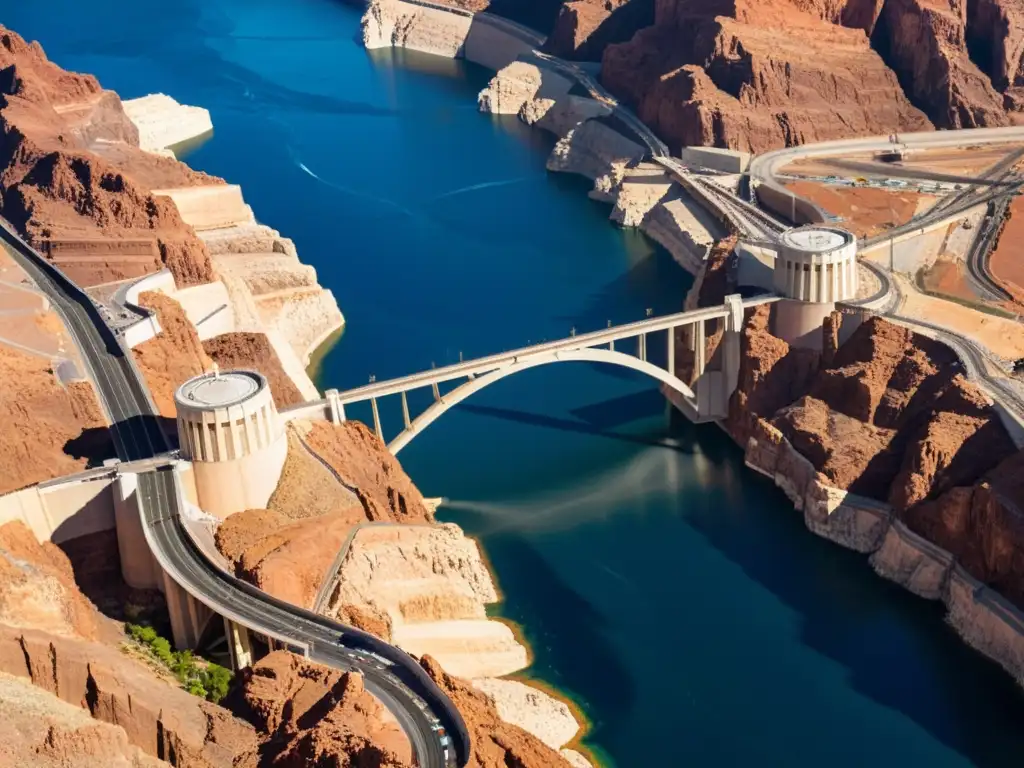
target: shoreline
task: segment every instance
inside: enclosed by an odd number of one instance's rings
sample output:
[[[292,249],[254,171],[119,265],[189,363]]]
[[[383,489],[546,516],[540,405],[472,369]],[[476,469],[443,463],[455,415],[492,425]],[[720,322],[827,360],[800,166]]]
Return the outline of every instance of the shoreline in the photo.
[[[548,68],[528,54],[523,61],[516,56],[496,66],[494,54],[478,59],[472,40],[474,25],[466,26],[464,12],[450,8],[449,18],[459,18],[454,26],[445,23],[445,6],[429,4],[429,13],[417,13],[421,0],[388,0],[387,7],[400,14],[389,23],[403,28],[400,35],[382,35],[390,20],[381,19],[382,0],[371,0],[364,21],[364,42],[368,48],[405,48],[449,58],[464,58],[497,72],[477,99],[482,113],[516,115],[522,122],[555,135],[556,143],[547,163],[548,170],[582,175],[595,183],[590,198],[613,206],[609,219],[625,227],[636,227],[667,249],[699,285],[712,245],[728,235],[696,207],[670,189],[676,186],[659,168],[634,163],[642,149],[635,140],[593,119],[606,115],[608,109],[593,99],[569,93],[577,84],[560,68]],[[869,555],[869,564],[880,575],[919,595],[912,583],[913,574],[887,573],[880,562],[891,537],[902,537],[894,511],[879,512],[877,504],[824,484],[810,493],[805,478],[759,467],[751,456],[753,437],[745,446],[720,423],[742,454],[745,467],[768,477],[789,497],[796,511],[803,514],[806,529],[841,546]],[[977,589],[953,589],[958,564],[942,570],[938,589],[928,598],[942,600],[947,609],[946,622],[954,627],[963,642],[998,664],[1024,686],[1024,613],[995,591],[974,579]],[[973,627],[959,617],[971,613],[992,620],[983,628]],[[796,462],[809,465],[809,461],[789,446]],[[642,183],[631,185],[630,178],[642,177]],[[954,559],[943,549],[944,559]],[[916,562],[924,564],[927,553]],[[462,35],[461,44],[452,43]]]

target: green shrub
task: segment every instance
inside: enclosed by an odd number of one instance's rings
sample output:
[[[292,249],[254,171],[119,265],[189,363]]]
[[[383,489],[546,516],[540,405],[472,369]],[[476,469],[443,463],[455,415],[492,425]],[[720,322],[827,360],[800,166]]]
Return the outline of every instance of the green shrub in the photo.
[[[209,663],[206,668],[202,677],[203,686],[208,690],[207,697],[210,701],[217,703],[226,696],[233,676],[232,672],[228,669],[216,664]]]
[[[227,693],[233,674],[230,670],[214,663],[198,663],[191,651],[187,650],[179,652],[172,651],[168,640],[157,635],[155,630],[151,627],[132,624],[125,624],[126,632],[132,639],[145,646],[151,655],[169,669],[189,693],[205,698],[215,703],[220,701]]]

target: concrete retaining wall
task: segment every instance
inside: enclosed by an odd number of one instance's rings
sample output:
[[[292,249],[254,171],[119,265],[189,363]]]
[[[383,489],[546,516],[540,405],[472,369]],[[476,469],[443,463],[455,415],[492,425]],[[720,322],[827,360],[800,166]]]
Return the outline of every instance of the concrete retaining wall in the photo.
[[[226,333],[236,331],[235,317],[231,307],[231,299],[224,283],[218,280],[214,282],[190,287],[174,292],[173,297],[182,307],[188,319],[195,327],[201,341]]]
[[[51,541],[58,544],[73,538],[115,528],[113,491],[114,473],[108,470],[98,473],[93,471],[61,478],[61,482],[35,486],[0,496],[0,524],[20,520],[26,524],[39,541]]]
[[[786,189],[760,184],[755,187],[755,192],[758,202],[770,211],[797,225],[802,224],[824,223],[830,220],[823,210],[808,200],[797,195]]]
[[[500,21],[490,19],[483,15],[478,15],[473,18],[464,47],[464,57],[470,61],[496,71],[516,60],[520,56],[534,51],[535,45],[522,39],[500,25]]]
[[[136,281],[116,294],[114,302],[137,314],[140,319],[122,331],[124,342],[129,350],[157,336],[162,330],[156,314],[138,304],[141,293],[150,291],[172,295],[176,289],[173,276],[169,270],[165,268]]]

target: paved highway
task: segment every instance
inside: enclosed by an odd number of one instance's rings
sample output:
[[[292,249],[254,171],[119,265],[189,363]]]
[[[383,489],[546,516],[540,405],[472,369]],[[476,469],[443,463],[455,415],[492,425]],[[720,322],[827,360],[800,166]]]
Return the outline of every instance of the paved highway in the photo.
[[[966,261],[969,279],[976,293],[982,298],[994,301],[1009,301],[1013,299],[1012,295],[1001,286],[991,273],[989,267],[989,259],[1011,200],[1007,195],[990,203],[986,215],[981,221],[978,232],[969,249]]]
[[[450,768],[467,763],[471,744],[462,717],[410,656],[372,636],[277,599],[221,570],[205,558],[187,533],[181,519],[179,488],[169,458],[166,467],[139,474],[139,496],[145,534],[159,565],[188,592],[220,614],[244,626],[307,651],[311,659],[343,669],[362,672],[367,689],[377,695],[398,720],[411,741],[420,768]],[[126,354],[88,296],[5,226],[0,226],[0,238],[17,262],[49,297],[77,344],[111,422],[115,448],[123,462],[167,455],[168,445],[155,416],[156,411],[130,354]],[[445,746],[437,730],[443,726],[453,743]]]

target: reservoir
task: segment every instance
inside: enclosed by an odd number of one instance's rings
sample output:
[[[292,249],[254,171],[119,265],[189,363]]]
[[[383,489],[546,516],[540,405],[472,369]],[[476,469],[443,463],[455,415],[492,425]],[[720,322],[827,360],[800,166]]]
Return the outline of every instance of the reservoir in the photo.
[[[619,370],[569,363],[535,368],[486,389],[440,419],[401,453],[401,461],[425,495],[451,499],[439,514],[480,538],[506,600],[496,613],[520,625],[536,657],[527,674],[573,699],[592,722],[584,745],[609,766],[1020,766],[1024,755],[1024,698],[1008,676],[964,645],[943,621],[940,609],[875,576],[863,558],[813,536],[781,491],[743,467],[742,454],[714,425],[695,427],[671,417],[653,382]],[[645,237],[610,225],[607,207],[586,198],[589,183],[544,171],[552,139],[515,121],[480,115],[475,100],[491,73],[455,62],[408,54],[367,54],[358,42],[360,10],[333,0],[93,0],[1,0],[2,22],[43,46],[65,68],[89,72],[127,98],[158,91],[211,110],[216,135],[186,157],[192,166],[240,184],[259,219],[295,240],[301,258],[335,294],[349,325],[318,363],[318,386],[344,388],[578,332],[679,310],[692,279]],[[399,405],[385,403],[381,413],[389,436],[401,428]]]

